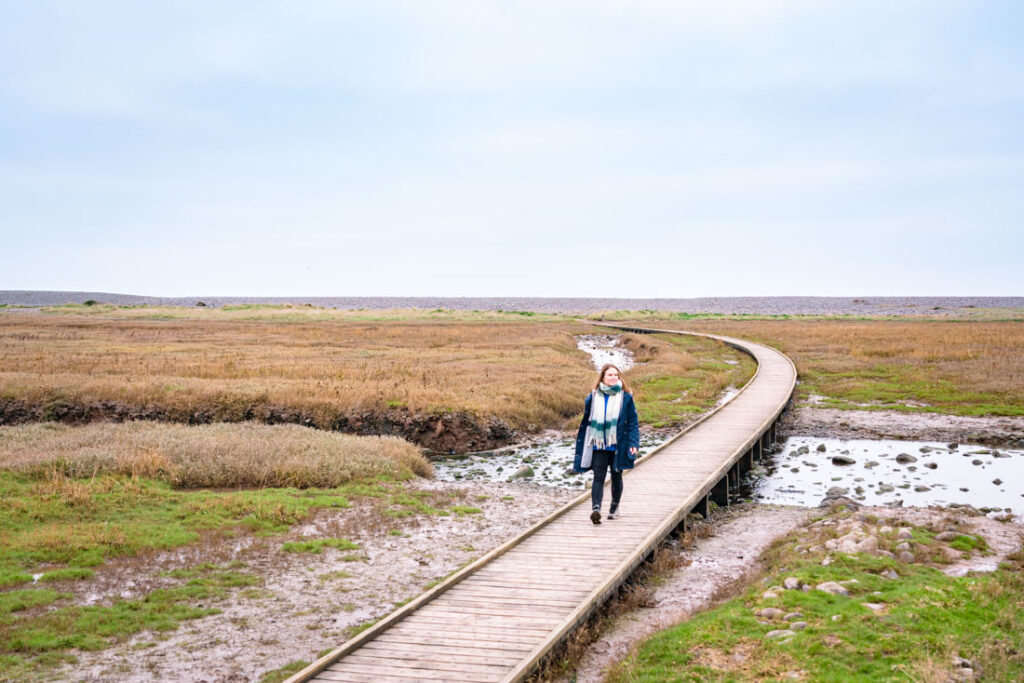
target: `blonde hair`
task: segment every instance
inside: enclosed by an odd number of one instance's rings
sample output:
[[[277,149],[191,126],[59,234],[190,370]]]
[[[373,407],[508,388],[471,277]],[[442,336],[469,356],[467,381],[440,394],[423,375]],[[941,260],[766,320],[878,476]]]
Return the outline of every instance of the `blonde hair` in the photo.
[[[621,384],[624,392],[631,393],[631,389],[622,376],[622,372],[614,363],[606,363],[601,367],[596,381],[593,387],[594,390],[598,390],[607,370],[613,368],[619,372]]]

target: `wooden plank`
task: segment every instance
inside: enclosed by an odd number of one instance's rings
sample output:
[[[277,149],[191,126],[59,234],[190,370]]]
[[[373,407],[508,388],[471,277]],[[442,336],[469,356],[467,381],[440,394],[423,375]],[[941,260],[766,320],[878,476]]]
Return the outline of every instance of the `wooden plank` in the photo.
[[[331,681],[344,680],[343,676],[347,676],[354,673],[361,674],[397,677],[406,680],[431,680],[464,681],[472,683],[489,683],[501,680],[501,673],[496,673],[492,675],[480,673],[448,671],[431,671],[424,669],[413,670],[393,665],[383,666],[376,666],[361,664],[348,664],[343,661],[319,673],[316,679]]]
[[[437,671],[484,674],[489,676],[500,675],[509,669],[508,665],[451,661],[446,658],[430,656],[418,658],[387,659],[360,650],[346,657],[344,661],[345,665],[351,664],[408,670],[417,673],[421,671]]]
[[[434,635],[417,635],[410,633],[391,633],[395,629],[390,629],[377,637],[374,642],[391,643],[401,643],[447,647],[474,644],[478,649],[492,651],[525,652],[533,648],[543,637],[547,631],[534,638],[528,639],[524,637],[511,635],[506,639],[485,638],[477,633],[478,640],[473,639],[473,632],[466,632],[452,631],[449,637]]]

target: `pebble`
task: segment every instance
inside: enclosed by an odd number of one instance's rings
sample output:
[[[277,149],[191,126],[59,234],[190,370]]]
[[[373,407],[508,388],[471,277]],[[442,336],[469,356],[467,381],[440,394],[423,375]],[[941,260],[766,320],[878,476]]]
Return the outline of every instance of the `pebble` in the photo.
[[[938,467],[937,463],[933,462],[929,462],[924,464],[924,467],[934,470]]]
[[[902,464],[912,463],[917,461],[916,457],[906,453],[899,453],[895,459],[897,463]]]
[[[834,582],[826,582],[818,585],[815,589],[835,595],[842,595],[844,596],[849,595],[849,591],[844,587],[838,583]]]
[[[770,639],[775,639],[791,637],[797,635],[794,631],[787,629],[776,629],[768,632],[764,637]]]
[[[788,621],[793,621],[802,617],[802,613],[798,612],[791,612],[786,614],[783,618],[783,620]]]
[[[803,621],[796,621],[791,624],[790,627],[791,630],[796,631],[804,630],[808,625],[808,623]]]
[[[832,462],[834,465],[841,466],[851,465],[856,463],[855,459],[847,456],[841,455],[837,455],[832,457]]]
[[[796,590],[800,588],[801,584],[800,580],[795,577],[787,577],[783,583],[785,589],[792,590]]]
[[[754,613],[757,615],[770,620],[776,620],[781,618],[785,615],[784,611],[778,608],[771,607],[765,608]]]

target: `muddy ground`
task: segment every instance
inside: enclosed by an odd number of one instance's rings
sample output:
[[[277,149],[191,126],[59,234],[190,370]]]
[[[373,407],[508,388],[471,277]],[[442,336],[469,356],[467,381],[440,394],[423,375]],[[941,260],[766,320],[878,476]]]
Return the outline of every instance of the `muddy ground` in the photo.
[[[829,437],[843,439],[867,439],[874,438],[950,442],[995,445],[1024,449],[1024,417],[959,416],[930,413],[917,413],[877,410],[841,410],[817,407],[813,405],[800,404],[783,415],[782,432],[789,435]]]

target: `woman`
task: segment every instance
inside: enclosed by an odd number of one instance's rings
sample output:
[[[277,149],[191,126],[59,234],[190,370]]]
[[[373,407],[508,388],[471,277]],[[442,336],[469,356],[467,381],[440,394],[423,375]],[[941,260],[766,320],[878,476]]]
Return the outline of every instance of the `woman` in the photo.
[[[607,519],[615,519],[619,514],[619,506],[623,489],[622,474],[624,470],[633,468],[639,444],[639,432],[638,419],[634,402],[628,387],[622,380],[619,369],[614,364],[605,364],[601,369],[593,390],[586,398],[584,412],[577,435],[573,470],[578,474],[593,468],[594,478],[591,491],[592,505],[591,521],[595,524],[601,524],[601,510],[606,472],[611,471],[612,499]]]

